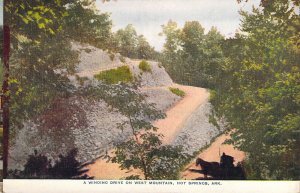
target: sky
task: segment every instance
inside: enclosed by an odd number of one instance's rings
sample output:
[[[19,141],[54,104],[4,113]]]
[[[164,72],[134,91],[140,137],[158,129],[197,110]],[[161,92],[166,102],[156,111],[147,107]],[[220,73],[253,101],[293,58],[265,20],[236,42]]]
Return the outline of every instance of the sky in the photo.
[[[238,13],[240,9],[247,10],[251,10],[253,5],[258,6],[259,4],[259,0],[249,0],[248,3],[237,4],[237,0],[113,0],[109,2],[103,3],[102,0],[97,0],[97,6],[101,12],[107,12],[111,13],[111,17],[114,25],[112,30],[116,31],[118,29],[123,28],[128,24],[133,24],[139,34],[142,34],[146,37],[150,44],[156,48],[156,50],[161,50],[164,42],[164,37],[157,35],[162,31],[161,25],[165,24],[170,20],[176,21],[180,27],[183,27],[185,21],[191,21],[195,20],[200,22],[203,27],[208,31],[213,26],[217,27],[220,32],[227,37],[232,37],[239,27],[241,17]]]
[[[246,3],[237,4],[237,0],[113,0],[109,2],[103,3],[102,0],[97,0],[97,6],[101,12],[110,12],[113,23],[113,30],[115,31],[129,24],[133,24],[139,34],[143,34],[152,46],[158,51],[162,50],[164,42],[164,37],[158,35],[162,30],[161,25],[165,24],[170,20],[176,21],[180,27],[183,27],[185,21],[199,21],[204,28],[208,31],[213,26],[217,27],[220,32],[227,37],[232,37],[238,29],[241,17],[238,12],[241,9],[250,11],[253,5],[258,6],[260,0],[250,0]],[[0,25],[3,25],[3,0],[0,0]]]

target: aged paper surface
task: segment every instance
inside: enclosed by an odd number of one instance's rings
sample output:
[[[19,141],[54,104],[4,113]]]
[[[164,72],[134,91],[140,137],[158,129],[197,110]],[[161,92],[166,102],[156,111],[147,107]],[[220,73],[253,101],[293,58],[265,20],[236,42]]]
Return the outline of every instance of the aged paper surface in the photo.
[[[228,191],[299,192],[300,165],[299,160],[299,105],[299,69],[300,54],[299,43],[299,2],[294,0],[259,1],[223,0],[168,0],[164,1],[154,0],[94,0],[12,1],[3,1],[4,17],[1,29],[3,36],[3,53],[1,71],[2,92],[1,99],[3,155],[4,192],[38,192],[42,186],[44,192],[53,192],[54,185],[57,192],[114,192],[118,189],[125,192],[150,192],[153,188],[158,192],[210,192]]]

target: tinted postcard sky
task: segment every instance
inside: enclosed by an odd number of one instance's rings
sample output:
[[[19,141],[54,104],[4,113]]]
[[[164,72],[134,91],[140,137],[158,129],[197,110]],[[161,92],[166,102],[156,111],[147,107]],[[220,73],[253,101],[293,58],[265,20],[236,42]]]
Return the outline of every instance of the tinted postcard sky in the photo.
[[[251,10],[252,5],[259,6],[259,0],[249,0],[248,3],[244,3],[238,4],[236,0],[119,0],[106,3],[102,3],[102,0],[97,0],[97,5],[102,12],[110,12],[114,27],[113,29],[116,30],[120,28],[124,28],[127,24],[133,24],[139,34],[143,34],[148,40],[157,50],[161,50],[164,42],[164,38],[158,35],[161,31],[161,25],[166,24],[170,19],[177,22],[181,28],[183,26],[185,21],[189,21],[196,20],[200,22],[202,26],[209,30],[212,26],[216,26],[221,33],[227,37],[233,36],[239,27],[240,20],[239,9],[247,10]]]
[[[212,26],[216,26],[221,33],[227,37],[233,36],[236,31],[239,27],[240,20],[240,16],[238,12],[240,9],[247,10],[251,10],[252,5],[259,6],[259,0],[251,0],[247,3],[238,4],[236,0],[159,0],[114,0],[108,3],[102,3],[102,0],[97,0],[97,5],[102,12],[110,12],[113,22],[115,30],[123,28],[128,24],[133,24],[139,34],[143,34],[148,40],[157,50],[161,50],[164,42],[164,38],[158,35],[161,31],[161,25],[166,24],[170,19],[177,22],[181,28],[183,26],[185,21],[198,20],[208,31]],[[0,0],[0,25],[3,25],[3,1]]]

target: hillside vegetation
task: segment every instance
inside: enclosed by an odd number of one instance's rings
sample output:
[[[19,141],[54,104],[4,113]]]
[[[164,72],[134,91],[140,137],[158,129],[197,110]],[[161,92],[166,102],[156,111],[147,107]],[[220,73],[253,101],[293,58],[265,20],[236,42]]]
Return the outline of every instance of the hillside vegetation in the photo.
[[[98,80],[101,80],[107,83],[112,84],[121,83],[125,83],[132,82],[133,80],[133,76],[128,66],[122,66],[115,69],[113,69],[101,72],[93,76]]]
[[[169,89],[170,91],[178,96],[183,97],[185,96],[185,92],[177,88],[175,88],[169,87]]]
[[[187,21],[181,29],[176,22],[170,21],[164,25],[162,33],[166,38],[161,60],[167,71],[175,82],[190,85],[211,88],[213,95],[211,101],[214,107],[213,117],[225,118],[228,124],[228,128],[235,128],[236,132],[231,135],[232,139],[229,142],[239,149],[247,153],[246,167],[249,179],[299,179],[300,173],[300,166],[298,161],[300,149],[299,131],[300,125],[300,103],[299,99],[300,89],[299,85],[300,69],[299,31],[300,21],[298,12],[299,2],[290,0],[277,0],[273,1],[261,1],[260,7],[254,9],[250,12],[241,11],[242,18],[240,28],[241,32],[230,38],[226,38],[213,27],[206,33],[199,21]]]
[[[139,63],[139,69],[140,69],[144,72],[151,72],[151,67],[147,61],[143,60]]]

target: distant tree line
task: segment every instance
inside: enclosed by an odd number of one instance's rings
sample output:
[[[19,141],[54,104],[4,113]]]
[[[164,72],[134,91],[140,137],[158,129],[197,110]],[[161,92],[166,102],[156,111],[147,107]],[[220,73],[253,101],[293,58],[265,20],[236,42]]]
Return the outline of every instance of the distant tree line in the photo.
[[[162,63],[172,78],[174,80],[179,83],[197,86],[208,87],[212,87],[216,85],[217,81],[216,77],[218,76],[221,65],[225,59],[222,51],[221,44],[224,40],[224,37],[219,33],[215,27],[212,27],[209,32],[205,34],[205,30],[198,21],[187,21],[181,30],[174,21],[169,21],[167,24],[162,26],[162,35],[166,37],[166,39],[160,59]]]
[[[159,54],[147,41],[145,37],[142,35],[138,35],[133,25],[129,24],[124,29],[120,29],[114,33],[113,34],[111,42],[112,47],[112,51],[115,52],[119,53],[124,56],[135,59],[157,59]]]

